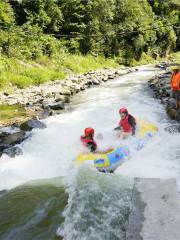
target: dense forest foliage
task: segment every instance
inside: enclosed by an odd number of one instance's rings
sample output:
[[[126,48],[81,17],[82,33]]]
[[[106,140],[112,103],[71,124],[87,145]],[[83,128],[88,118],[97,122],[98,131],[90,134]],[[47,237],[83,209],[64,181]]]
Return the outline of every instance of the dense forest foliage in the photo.
[[[94,56],[102,55],[107,58],[116,56],[120,63],[129,64],[132,59],[138,60],[145,54],[153,57],[164,56],[170,52],[180,50],[180,1],[176,0],[0,0],[0,56],[14,57],[20,59],[30,59],[34,60],[42,56],[57,57],[63,56],[64,53],[80,54],[90,54]]]

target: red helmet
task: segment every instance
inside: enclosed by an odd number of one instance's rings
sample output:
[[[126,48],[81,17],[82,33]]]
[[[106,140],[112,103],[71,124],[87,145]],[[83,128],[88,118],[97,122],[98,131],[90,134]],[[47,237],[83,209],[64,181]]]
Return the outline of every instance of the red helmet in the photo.
[[[128,113],[128,110],[125,108],[121,108],[119,111],[120,115],[122,113]]]
[[[91,135],[93,138],[94,134],[94,129],[92,128],[85,128],[85,131],[84,129],[85,136],[87,136]]]

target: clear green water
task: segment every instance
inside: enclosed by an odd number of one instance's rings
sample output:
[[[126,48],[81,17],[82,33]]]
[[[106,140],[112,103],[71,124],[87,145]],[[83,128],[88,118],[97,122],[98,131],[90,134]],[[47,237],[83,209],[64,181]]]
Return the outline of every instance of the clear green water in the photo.
[[[62,239],[56,237],[56,230],[63,221],[62,212],[67,203],[68,196],[65,192],[62,186],[59,187],[51,185],[42,185],[38,186],[29,186],[19,187],[15,189],[5,193],[0,196],[0,239],[5,240],[29,240],[31,239],[36,240],[40,239],[49,240]]]
[[[78,171],[77,175],[73,176],[69,183],[66,185],[66,189],[61,185],[56,182],[46,181],[31,183],[6,192],[2,192],[0,196],[0,240],[45,240],[68,239],[77,240],[81,239],[94,240],[99,239],[110,240],[124,240],[130,211],[130,204],[132,193],[132,182],[115,174],[100,174],[96,171],[88,168],[83,168]]]

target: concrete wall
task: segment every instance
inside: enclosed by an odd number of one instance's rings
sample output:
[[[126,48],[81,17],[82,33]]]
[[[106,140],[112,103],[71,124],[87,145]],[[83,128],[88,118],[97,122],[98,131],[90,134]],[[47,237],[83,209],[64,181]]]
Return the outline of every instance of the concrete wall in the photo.
[[[177,191],[177,188],[175,179],[142,179],[136,178],[134,184],[132,204],[132,210],[129,219],[129,224],[127,232],[127,240],[180,240],[180,198]]]

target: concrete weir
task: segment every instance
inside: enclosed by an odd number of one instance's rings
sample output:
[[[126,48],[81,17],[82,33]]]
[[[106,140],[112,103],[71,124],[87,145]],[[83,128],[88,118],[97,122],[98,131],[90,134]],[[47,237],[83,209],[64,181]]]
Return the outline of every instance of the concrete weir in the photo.
[[[178,196],[177,188],[175,179],[146,179],[136,178],[134,184],[132,202],[132,210],[129,219],[129,223],[126,240],[180,240],[180,196]]]

